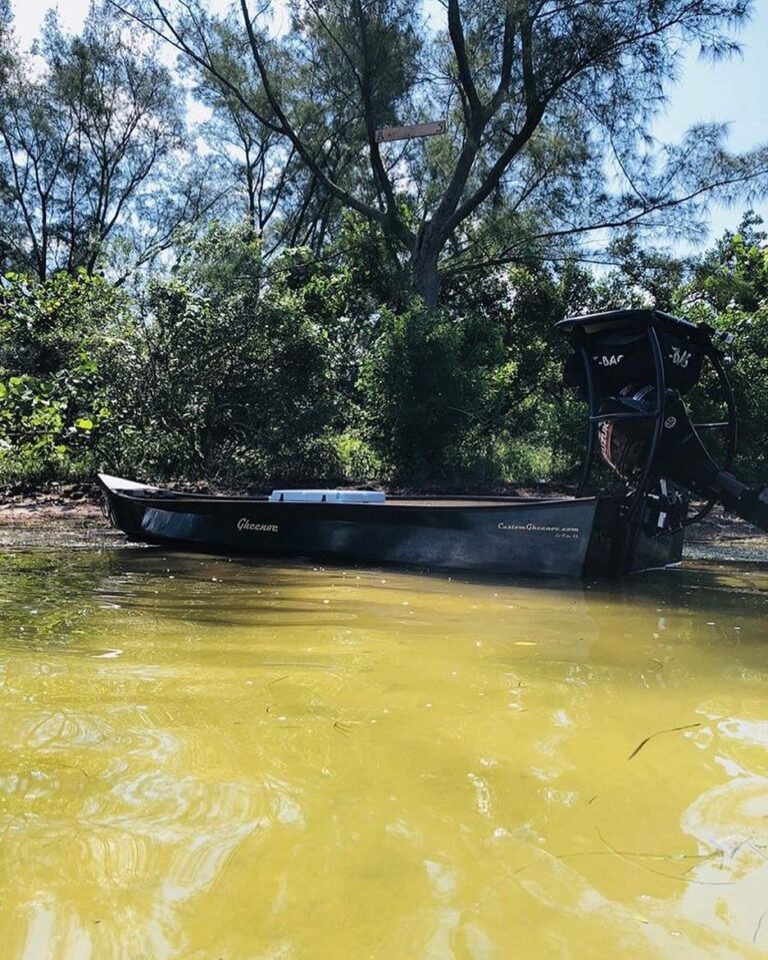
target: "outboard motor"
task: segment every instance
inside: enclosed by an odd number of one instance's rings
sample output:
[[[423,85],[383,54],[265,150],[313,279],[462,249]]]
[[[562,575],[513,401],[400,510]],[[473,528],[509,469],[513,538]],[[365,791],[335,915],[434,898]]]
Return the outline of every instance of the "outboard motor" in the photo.
[[[565,381],[589,401],[590,427],[586,460],[579,488],[582,493],[589,477],[598,443],[604,460],[632,488],[635,515],[640,516],[647,496],[670,497],[670,484],[708,501],[703,510],[689,518],[684,509],[676,522],[682,526],[701,518],[718,501],[729,511],[768,531],[768,487],[754,490],[728,472],[735,452],[736,434],[736,411],[732,390],[713,339],[713,330],[706,325],[696,325],[657,310],[619,310],[561,321],[557,326],[569,336],[575,352],[566,364]],[[693,424],[683,398],[700,380],[705,360],[713,365],[729,414],[725,423]],[[725,463],[718,466],[700,439],[697,427],[727,429]]]

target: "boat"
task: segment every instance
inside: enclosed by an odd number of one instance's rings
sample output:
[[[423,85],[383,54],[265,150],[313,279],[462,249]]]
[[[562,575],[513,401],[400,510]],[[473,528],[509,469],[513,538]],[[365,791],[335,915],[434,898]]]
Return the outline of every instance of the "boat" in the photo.
[[[588,415],[584,468],[572,496],[389,496],[377,490],[276,490],[260,496],[235,497],[179,492],[100,473],[108,518],[132,540],[178,549],[356,564],[411,566],[439,570],[512,575],[552,575],[587,578],[614,577],[680,563],[686,526],[701,519],[716,502],[768,530],[768,493],[742,485],[728,470],[735,452],[737,424],[734,397],[711,327],[696,325],[658,310],[617,310],[562,320],[557,326],[574,348],[564,371],[565,382],[586,400]],[[728,414],[724,422],[692,424],[683,398],[700,379],[705,362],[711,363]],[[595,492],[588,489],[598,449],[619,480],[617,488]],[[717,464],[698,434],[706,428],[726,431],[724,462]],[[691,514],[692,497],[704,498],[704,506]]]

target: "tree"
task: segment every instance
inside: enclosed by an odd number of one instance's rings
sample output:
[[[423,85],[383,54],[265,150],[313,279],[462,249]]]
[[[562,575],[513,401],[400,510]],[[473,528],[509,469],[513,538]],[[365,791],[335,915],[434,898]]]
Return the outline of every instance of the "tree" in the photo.
[[[720,314],[732,310],[749,315],[754,314],[768,305],[768,233],[762,229],[763,219],[752,211],[747,211],[735,232],[727,231],[711,250],[706,253],[693,264],[693,276],[691,282],[682,292],[689,302],[704,303]]]
[[[13,35],[13,19],[9,0],[0,0],[0,88],[6,83],[15,60],[15,43]]]
[[[749,15],[750,0],[659,0],[641,5],[623,0],[608,4],[570,0],[444,0],[445,20],[439,29],[425,24],[420,7],[405,0],[306,0],[296,7],[290,29],[282,36],[268,33],[268,5],[254,11],[247,0],[237,0],[244,48],[262,86],[257,97],[213,51],[209,40],[220,22],[200,0],[108,0],[114,6],[181,52],[266,129],[283,138],[329,197],[375,222],[409,264],[412,286],[431,305],[437,304],[442,278],[531,255],[572,254],[579,239],[598,231],[627,226],[690,229],[711,194],[730,197],[748,187],[763,188],[768,168],[765,148],[734,157],[724,148],[724,128],[714,125],[695,127],[677,146],[657,146],[650,138],[651,121],[660,108],[682,51],[697,43],[706,55],[723,56],[738,48],[730,35]],[[376,129],[393,121],[446,117],[450,134],[442,140],[382,146],[376,142]],[[331,160],[340,142],[350,160],[338,173]]]
[[[197,184],[188,190],[183,176],[171,176],[171,165],[181,168],[184,128],[178,89],[157,56],[157,48],[115,18],[112,9],[93,6],[81,36],[65,35],[55,15],[49,14],[36,57],[16,56],[7,71],[7,80],[0,93],[0,224],[6,266],[31,269],[41,280],[60,268],[74,274],[80,267],[92,271],[114,251],[114,274],[122,277],[132,266],[149,261],[170,243],[176,227],[193,217],[206,203]]]
[[[286,480],[326,473],[335,457],[326,437],[335,402],[326,337],[304,308],[302,293],[263,287],[259,282],[263,270],[261,244],[249,229],[214,225],[183,252],[171,278],[152,278],[135,305],[137,329],[112,351],[108,366],[113,375],[107,391],[113,422],[109,458],[113,464],[142,464],[155,475],[203,476],[220,482]]]
[[[768,380],[768,236],[762,228],[762,219],[749,210],[735,232],[728,231],[703,255],[692,260],[688,280],[678,291],[679,310],[693,322],[707,322],[733,340],[724,351],[739,413],[739,436],[736,466],[737,474],[754,483],[764,484],[768,473]]]
[[[319,255],[334,229],[339,223],[340,205],[323,189],[314,173],[304,165],[292,143],[273,127],[263,124],[257,117],[270,110],[257,70],[248,54],[248,41],[239,27],[238,17],[232,11],[225,17],[206,23],[205,32],[208,53],[224,83],[190,59],[181,58],[182,71],[192,77],[192,94],[211,114],[199,129],[212,156],[225,186],[223,212],[249,224],[254,233],[264,239],[264,251],[268,257],[281,249],[307,246]],[[349,153],[344,144],[338,141],[328,146],[324,163],[336,180],[349,163]],[[293,85],[301,97],[300,77],[294,75],[289,58],[285,59],[281,82],[284,96]],[[313,105],[306,104],[310,115]]]
[[[183,60],[181,66],[191,75],[193,95],[211,114],[198,131],[216,159],[216,169],[227,188],[224,202],[237,220],[246,222],[255,236],[262,237],[266,226],[275,216],[296,172],[292,152],[275,132],[259,123],[226,86],[210,82],[209,75]],[[256,103],[261,93],[250,64],[238,48],[242,43],[229,17],[218,23],[208,42],[212,57],[233,70],[231,81],[245,92],[249,100]]]
[[[42,282],[10,273],[0,284],[0,478],[14,478],[33,484],[54,477],[91,474],[96,465],[93,461],[94,444],[107,426],[110,414],[103,385],[101,357],[105,345],[126,326],[128,299],[105,279],[81,271],[73,277],[62,272]]]

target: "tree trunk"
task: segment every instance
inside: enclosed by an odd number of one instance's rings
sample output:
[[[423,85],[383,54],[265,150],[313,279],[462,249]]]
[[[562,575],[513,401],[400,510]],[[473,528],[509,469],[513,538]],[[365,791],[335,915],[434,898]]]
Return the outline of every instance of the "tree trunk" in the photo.
[[[415,292],[422,297],[428,309],[435,309],[439,302],[441,283],[441,278],[438,268],[439,250],[436,245],[428,244],[420,244],[412,254],[411,265],[412,286]]]

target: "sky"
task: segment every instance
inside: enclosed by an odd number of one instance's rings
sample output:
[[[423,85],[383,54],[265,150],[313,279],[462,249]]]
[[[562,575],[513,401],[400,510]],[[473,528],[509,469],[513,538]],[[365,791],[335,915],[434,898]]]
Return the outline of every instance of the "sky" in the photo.
[[[713,64],[690,54],[684,61],[678,83],[670,89],[668,109],[656,124],[654,133],[660,140],[672,142],[678,140],[691,125],[703,121],[727,122],[729,126],[729,147],[735,150],[746,150],[768,142],[768,0],[755,0],[752,21],[738,36],[743,48],[742,54],[728,61]],[[11,0],[15,12],[17,33],[24,46],[30,44],[38,34],[46,10],[52,6],[57,8],[63,25],[74,32],[80,29],[89,5],[89,0],[18,0]],[[743,211],[743,204],[730,209],[715,206],[711,211],[708,236],[701,237],[702,246],[710,239],[721,235],[725,229],[735,229]],[[754,205],[768,224],[768,198]],[[212,0],[212,6],[220,6],[224,0]]]

